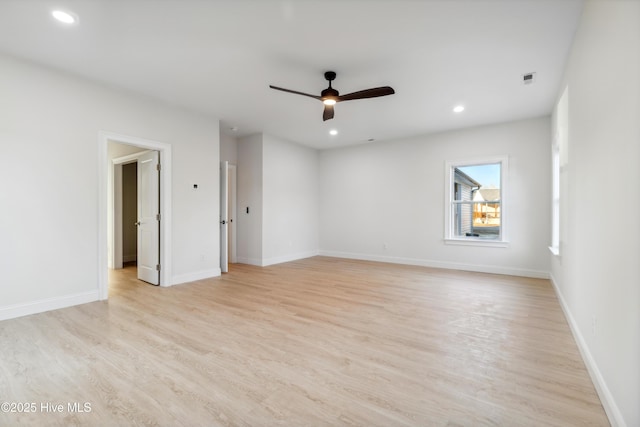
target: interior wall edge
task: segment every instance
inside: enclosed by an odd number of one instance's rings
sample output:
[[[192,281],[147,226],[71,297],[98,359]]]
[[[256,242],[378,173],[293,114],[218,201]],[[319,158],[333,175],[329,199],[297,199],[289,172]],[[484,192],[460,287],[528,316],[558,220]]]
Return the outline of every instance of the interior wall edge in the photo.
[[[595,388],[598,395],[602,403],[603,407],[612,427],[626,427],[627,425],[599,368],[594,358],[591,353],[577,322],[571,312],[569,307],[553,274],[550,274],[550,280],[570,329]]]
[[[172,278],[171,285],[177,285],[195,281],[200,280],[212,278],[222,276],[221,268],[216,268],[212,269],[187,273],[186,274],[174,275]]]
[[[491,265],[484,265],[461,263],[457,263],[424,259],[396,257],[337,251],[320,250],[318,255],[340,258],[369,261],[379,262],[436,268],[484,273],[506,275],[543,279],[549,279],[549,271],[525,269],[514,267],[506,267]]]
[[[4,307],[0,307],[0,321],[36,314],[83,304],[98,301],[100,300],[100,294],[97,289],[92,291],[75,294],[59,297],[45,299],[10,305]]]
[[[262,259],[261,265],[266,266],[278,264],[298,260],[308,258],[319,255],[319,250],[313,250],[315,251],[310,251],[298,253],[290,254],[283,256],[270,258],[266,258]]]

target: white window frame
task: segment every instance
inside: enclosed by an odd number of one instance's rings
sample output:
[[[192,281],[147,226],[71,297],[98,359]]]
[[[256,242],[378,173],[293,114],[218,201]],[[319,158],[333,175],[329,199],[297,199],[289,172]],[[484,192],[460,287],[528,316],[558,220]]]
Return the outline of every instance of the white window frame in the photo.
[[[553,255],[560,256],[560,148],[558,139],[554,137],[554,142],[552,146],[552,226],[551,245],[549,249]]]
[[[554,113],[555,117],[555,132],[552,147],[552,208],[551,217],[552,223],[551,244],[549,247],[550,252],[558,258],[561,254],[561,231],[562,179],[563,171],[566,170],[568,159],[568,134],[569,118],[568,113],[569,103],[569,89],[567,85],[556,105]]]
[[[475,158],[456,161],[446,161],[445,166],[445,209],[444,240],[445,244],[455,245],[494,247],[507,247],[509,242],[507,238],[508,208],[506,201],[508,201],[508,156],[493,156],[491,157]],[[463,237],[455,236],[454,231],[454,223],[452,213],[455,171],[456,168],[461,167],[479,165],[485,164],[500,164],[500,178],[501,204],[500,208],[501,224],[500,238],[495,240],[482,239],[475,237]]]

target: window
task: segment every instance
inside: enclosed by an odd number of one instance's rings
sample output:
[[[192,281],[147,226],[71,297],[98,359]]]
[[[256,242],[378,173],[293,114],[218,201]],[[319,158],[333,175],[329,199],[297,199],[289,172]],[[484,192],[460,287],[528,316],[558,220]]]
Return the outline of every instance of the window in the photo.
[[[496,245],[502,246],[506,243],[504,226],[505,220],[505,208],[504,201],[507,164],[507,157],[501,157],[474,161],[452,162],[446,164],[446,184],[445,241],[449,243],[491,246]]]
[[[556,106],[554,113],[554,138],[552,146],[552,229],[550,250],[555,256],[560,256],[561,226],[561,185],[563,169],[566,169],[568,154],[568,99],[569,95],[568,88],[566,86]]]
[[[557,139],[552,146],[552,240],[550,248],[549,248],[554,255],[559,255],[560,237],[559,227],[560,221],[560,151]]]

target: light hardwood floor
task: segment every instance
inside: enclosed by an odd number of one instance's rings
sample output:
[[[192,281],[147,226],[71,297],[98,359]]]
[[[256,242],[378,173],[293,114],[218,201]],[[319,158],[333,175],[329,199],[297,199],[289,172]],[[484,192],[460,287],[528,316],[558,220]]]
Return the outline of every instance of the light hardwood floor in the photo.
[[[109,300],[0,322],[0,402],[36,402],[37,413],[0,413],[0,425],[127,425],[194,426],[198,425],[277,426],[566,426],[609,425],[549,281],[318,257],[262,268],[236,264],[222,277],[162,289],[138,282],[129,269],[112,272]],[[90,412],[70,413],[68,403],[90,403]],[[64,404],[62,413],[42,412],[41,404]]]

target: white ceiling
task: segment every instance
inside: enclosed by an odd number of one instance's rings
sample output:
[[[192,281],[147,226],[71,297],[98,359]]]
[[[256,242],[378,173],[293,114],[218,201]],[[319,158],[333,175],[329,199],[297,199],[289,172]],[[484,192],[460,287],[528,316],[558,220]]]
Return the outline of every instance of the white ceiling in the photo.
[[[566,59],[582,8],[581,0],[468,0],[429,1],[379,0],[358,1],[229,0],[0,0],[0,51],[114,86],[120,87],[220,119],[222,132],[240,136],[263,132],[318,148],[323,148],[388,139],[544,115],[551,112]],[[338,103],[334,120],[322,122],[322,105],[318,100],[268,89],[269,84],[318,95],[328,85],[322,74],[329,69],[338,73],[334,86],[343,94],[377,86],[391,85],[397,93],[387,97]],[[56,8],[68,9],[80,17],[79,24],[67,27],[53,20],[49,12]],[[524,86],[521,75],[536,71],[536,83]],[[456,104],[465,104],[466,110],[460,114],[451,113]],[[336,137],[327,133],[332,127],[340,131]]]

